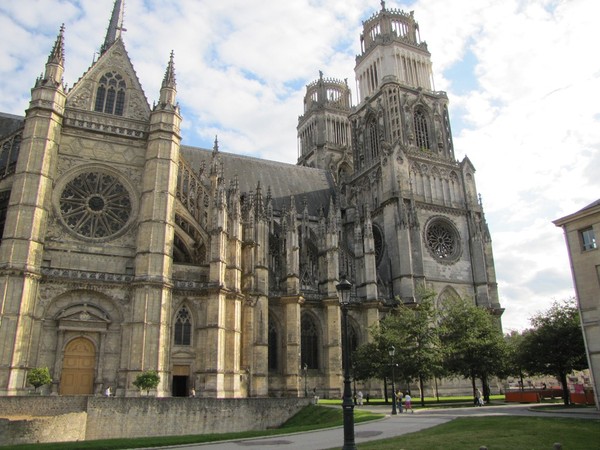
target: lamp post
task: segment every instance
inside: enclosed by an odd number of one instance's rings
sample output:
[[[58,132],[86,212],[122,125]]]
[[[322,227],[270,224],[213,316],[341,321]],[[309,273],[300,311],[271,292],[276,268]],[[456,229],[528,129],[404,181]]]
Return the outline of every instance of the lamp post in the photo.
[[[388,350],[388,351],[390,358],[390,363],[392,371],[392,410],[391,414],[395,415],[397,414],[396,403],[395,380],[394,371],[394,364],[393,360],[395,353],[395,348],[392,344]]]
[[[304,394],[305,398],[308,397],[307,384],[307,383],[308,364],[304,363],[303,369],[304,375]]]
[[[352,391],[354,405],[357,405],[357,401],[356,384],[356,369],[355,364],[353,361],[351,365],[352,369],[352,387],[353,393]]]
[[[343,276],[336,288],[338,292],[342,316],[342,349],[344,376],[344,381],[343,400],[342,404],[343,410],[344,436],[344,444],[342,450],[356,450],[354,431],[354,420],[353,411],[354,407],[350,383],[349,369],[349,354],[348,331],[347,320],[348,308],[350,301],[350,292],[353,285]]]

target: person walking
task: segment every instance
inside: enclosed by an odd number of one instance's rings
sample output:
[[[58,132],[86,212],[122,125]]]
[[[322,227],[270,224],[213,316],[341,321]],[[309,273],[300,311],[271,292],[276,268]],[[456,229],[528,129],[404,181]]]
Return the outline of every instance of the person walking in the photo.
[[[399,413],[402,414],[403,412],[403,403],[402,405],[403,399],[403,393],[398,389],[395,394],[396,398],[396,404],[399,410]]]
[[[412,400],[410,394],[411,393],[407,393],[404,398],[405,398],[405,409],[408,414],[409,409],[412,412],[410,413],[414,413],[414,411],[412,407]]]
[[[478,406],[483,406],[484,403],[481,391],[477,388],[475,394],[476,398],[475,401],[475,405]]]

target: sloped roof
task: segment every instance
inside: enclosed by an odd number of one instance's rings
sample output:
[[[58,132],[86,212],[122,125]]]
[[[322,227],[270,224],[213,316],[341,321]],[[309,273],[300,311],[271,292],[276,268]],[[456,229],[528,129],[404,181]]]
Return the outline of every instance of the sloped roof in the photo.
[[[568,215],[564,217],[551,221],[557,226],[563,226],[574,220],[584,217],[591,214],[597,214],[600,203],[600,199],[599,199],[579,210],[574,213]]]
[[[335,183],[329,171],[228,153],[218,152],[223,164],[224,177],[228,182],[237,176],[241,193],[248,193],[255,192],[259,181],[264,197],[270,186],[274,210],[279,211],[290,208],[290,197],[294,195],[297,210],[300,214],[303,210],[303,204],[306,198],[308,209],[310,216],[318,216],[321,208],[328,214],[330,198],[335,196]],[[208,170],[210,166],[213,151],[209,150],[186,146],[181,146],[181,153],[184,159],[197,171],[204,161]]]
[[[22,126],[24,121],[24,117],[0,112],[0,138],[8,135],[12,133]]]

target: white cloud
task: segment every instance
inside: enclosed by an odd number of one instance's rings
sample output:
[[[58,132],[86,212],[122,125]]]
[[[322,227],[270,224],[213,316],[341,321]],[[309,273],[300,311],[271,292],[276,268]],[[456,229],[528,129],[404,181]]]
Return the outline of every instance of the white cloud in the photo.
[[[506,310],[503,321],[507,330],[528,327],[528,316],[547,308],[552,301],[573,295],[563,233],[550,222],[579,209],[600,197],[600,107],[596,99],[600,90],[600,61],[593,46],[600,41],[600,29],[595,23],[600,7],[596,0],[458,0],[421,0],[407,4],[386,1],[387,8],[414,9],[422,40],[427,41],[432,56],[436,89],[448,91],[457,158],[469,157],[477,169],[477,180],[492,233],[501,301]],[[375,0],[252,0],[127,0],[124,40],[149,102],[156,100],[170,51],[174,49],[179,98],[184,114],[184,144],[209,147],[218,133],[220,149],[294,163],[297,157],[296,128],[298,116],[302,114],[304,86],[317,78],[319,69],[328,77],[346,79],[355,92],[353,69],[363,22],[381,7]],[[71,86],[91,64],[94,53],[102,43],[114,0],[26,0],[0,4],[0,26],[3,30],[3,44],[0,48],[0,111],[23,115],[31,88],[43,67],[62,22],[66,23],[66,82]],[[443,71],[463,63],[466,54],[476,65],[451,73],[474,77],[467,92],[452,93],[453,81]]]

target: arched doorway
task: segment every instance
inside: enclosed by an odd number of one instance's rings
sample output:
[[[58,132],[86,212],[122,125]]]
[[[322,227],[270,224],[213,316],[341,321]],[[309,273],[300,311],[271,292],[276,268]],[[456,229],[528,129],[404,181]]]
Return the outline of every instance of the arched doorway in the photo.
[[[96,358],[94,344],[89,340],[82,337],[71,340],[67,345],[64,352],[63,365],[60,384],[60,395],[89,395],[93,394],[93,388]]]

